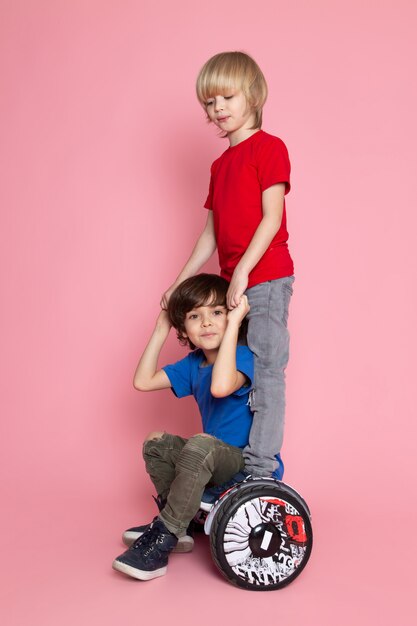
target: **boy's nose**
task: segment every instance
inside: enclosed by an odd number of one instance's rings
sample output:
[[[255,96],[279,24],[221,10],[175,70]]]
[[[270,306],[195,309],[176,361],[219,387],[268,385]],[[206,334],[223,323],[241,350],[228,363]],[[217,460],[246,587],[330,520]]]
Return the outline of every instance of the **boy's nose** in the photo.
[[[218,111],[222,110],[223,106],[223,104],[220,100],[216,98],[215,101],[215,110]]]
[[[208,326],[212,324],[211,320],[208,316],[207,318],[203,318],[202,321],[202,326]]]

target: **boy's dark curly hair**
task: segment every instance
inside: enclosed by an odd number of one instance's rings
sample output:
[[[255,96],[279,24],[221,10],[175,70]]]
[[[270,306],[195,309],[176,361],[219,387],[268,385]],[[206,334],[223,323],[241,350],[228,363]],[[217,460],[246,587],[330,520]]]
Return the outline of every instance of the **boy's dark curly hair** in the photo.
[[[186,331],[184,323],[187,313],[196,308],[207,305],[214,306],[226,306],[226,296],[229,284],[224,278],[214,274],[208,274],[202,273],[185,280],[175,289],[170,298],[167,310],[170,322],[176,331],[177,337],[182,346],[189,346],[191,350],[195,350],[195,345],[186,337],[183,336]],[[244,343],[246,339],[247,327],[247,319],[245,318],[242,322],[239,333],[239,342]]]

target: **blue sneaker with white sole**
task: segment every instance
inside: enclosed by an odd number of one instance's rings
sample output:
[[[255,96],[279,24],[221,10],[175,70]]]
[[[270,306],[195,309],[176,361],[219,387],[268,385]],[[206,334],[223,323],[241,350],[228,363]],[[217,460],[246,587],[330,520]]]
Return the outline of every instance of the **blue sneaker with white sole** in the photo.
[[[162,520],[156,517],[145,532],[135,541],[129,549],[115,559],[112,565],[113,569],[140,580],[148,580],[162,576],[166,573],[169,555],[177,544],[178,540],[176,536],[168,530]]]

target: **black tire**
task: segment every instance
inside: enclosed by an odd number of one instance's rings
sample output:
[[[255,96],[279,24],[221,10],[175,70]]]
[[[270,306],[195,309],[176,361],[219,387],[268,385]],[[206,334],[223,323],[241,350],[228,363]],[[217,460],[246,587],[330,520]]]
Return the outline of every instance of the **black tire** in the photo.
[[[256,479],[240,484],[224,497],[213,520],[210,535],[210,543],[213,560],[221,573],[228,581],[239,587],[256,591],[266,591],[279,589],[289,584],[301,573],[308,561],[311,553],[313,538],[309,510],[303,499],[290,487],[279,481]]]

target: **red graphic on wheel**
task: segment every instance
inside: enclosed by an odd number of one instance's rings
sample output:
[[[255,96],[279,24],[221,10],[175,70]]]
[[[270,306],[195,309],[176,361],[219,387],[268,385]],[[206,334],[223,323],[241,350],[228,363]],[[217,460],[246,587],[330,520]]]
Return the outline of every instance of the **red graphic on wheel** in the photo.
[[[301,516],[287,515],[286,514],[285,521],[288,533],[293,540],[299,543],[304,543],[307,539],[303,520]]]

